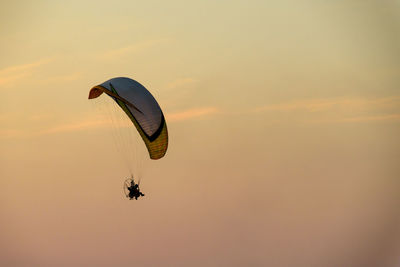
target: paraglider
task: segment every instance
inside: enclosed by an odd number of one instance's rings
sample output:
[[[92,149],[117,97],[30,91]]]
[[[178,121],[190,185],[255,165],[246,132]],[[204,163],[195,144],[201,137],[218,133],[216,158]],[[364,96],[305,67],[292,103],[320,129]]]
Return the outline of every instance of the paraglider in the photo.
[[[98,97],[104,93],[114,100],[119,107],[124,112],[120,112],[123,116],[127,116],[132,124],[136,129],[144,143],[147,149],[150,159],[155,160],[162,158],[166,153],[168,145],[168,134],[166,122],[162,110],[153,96],[145,87],[138,82],[129,78],[121,77],[110,79],[103,83],[92,88],[89,93],[89,99],[93,99]],[[132,176],[131,181],[132,184],[127,187],[129,191],[128,195],[130,199],[144,196],[139,189],[139,185],[135,184]]]
[[[124,187],[125,194],[131,201],[134,197],[136,201],[137,200],[139,196],[140,197],[145,195],[140,191],[139,184],[140,183],[136,184],[134,181],[133,177],[132,177],[125,180]]]

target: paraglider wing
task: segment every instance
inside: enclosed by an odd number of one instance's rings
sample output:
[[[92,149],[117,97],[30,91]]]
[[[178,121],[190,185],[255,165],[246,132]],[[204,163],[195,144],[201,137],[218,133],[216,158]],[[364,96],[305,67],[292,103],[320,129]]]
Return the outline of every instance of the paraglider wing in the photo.
[[[109,96],[114,99],[130,119],[135,126],[146,145],[148,151],[151,159],[160,159],[165,155],[168,145],[168,134],[165,119],[161,109],[157,102],[148,90],[138,82],[128,78],[118,77],[120,78],[114,78],[92,88],[89,93],[89,99],[98,98],[102,93],[106,93]]]

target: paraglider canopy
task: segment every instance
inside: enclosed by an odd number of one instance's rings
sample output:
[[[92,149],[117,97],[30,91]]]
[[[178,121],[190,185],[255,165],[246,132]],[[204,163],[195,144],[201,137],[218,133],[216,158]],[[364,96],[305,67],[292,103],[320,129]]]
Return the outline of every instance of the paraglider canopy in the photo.
[[[105,82],[92,88],[89,93],[89,99],[97,98],[104,93],[115,100],[120,107],[130,119],[135,126],[146,145],[149,155],[151,159],[160,159],[165,155],[168,145],[168,134],[165,119],[161,109],[157,102],[148,90],[142,85],[136,81],[129,78],[120,77],[108,80]]]

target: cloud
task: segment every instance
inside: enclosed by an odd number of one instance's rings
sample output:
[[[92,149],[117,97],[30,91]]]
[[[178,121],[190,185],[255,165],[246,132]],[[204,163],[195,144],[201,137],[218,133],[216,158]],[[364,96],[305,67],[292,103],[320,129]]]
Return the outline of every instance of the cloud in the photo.
[[[47,115],[43,114],[35,114],[24,118],[26,119],[25,123],[19,127],[12,127],[4,128],[0,130],[0,138],[26,138],[66,132],[73,132],[93,129],[98,128],[104,128],[115,127],[112,121],[108,119],[99,117],[88,117],[84,119],[78,119],[72,122],[59,124],[52,124],[47,121],[55,118],[51,114]],[[40,122],[47,122],[46,126],[39,127],[39,128],[35,126]],[[9,121],[13,118],[9,116]],[[122,128],[124,126],[121,124]]]
[[[133,127],[132,123],[130,122],[128,118],[124,119],[123,118],[117,122],[104,118],[99,117],[95,117],[71,123],[54,126],[44,130],[39,131],[37,134],[42,135],[47,134],[51,134],[65,132],[70,132],[86,130],[98,128],[121,127],[121,128],[128,127]],[[166,114],[167,122],[180,121],[192,119],[201,117],[217,113],[218,109],[211,107],[207,107],[205,108],[191,109],[175,113]]]
[[[260,107],[254,110],[257,112],[268,111],[287,111],[304,110],[312,112],[331,108],[335,105],[339,103],[338,101],[322,99],[317,99],[313,100],[303,100],[277,104],[269,105],[261,107]]]
[[[31,75],[35,69],[50,62],[52,60],[50,59],[43,59],[38,61],[31,63],[24,64],[12,66],[1,69],[0,70],[0,86],[6,86],[4,85],[10,86],[10,85],[24,77]]]
[[[198,80],[190,77],[186,77],[184,78],[180,78],[173,80],[166,84],[162,87],[164,94],[163,99],[163,103],[175,110],[186,107],[181,105],[186,103],[192,99],[195,99],[194,96],[199,89]]]
[[[400,113],[396,114],[388,114],[384,115],[368,116],[364,116],[354,117],[344,118],[338,121],[341,122],[357,122],[376,121],[396,121],[400,120]]]
[[[390,96],[392,97],[370,98],[344,98],[322,99],[309,99],[297,100],[283,103],[268,105],[256,108],[252,112],[260,113],[261,112],[288,113],[293,114],[292,118],[300,118],[310,122],[357,122],[398,120],[400,111],[400,96]]]
[[[96,128],[109,127],[111,126],[111,122],[107,120],[96,120],[90,121],[92,120],[85,120],[87,121],[82,121],[78,122],[55,126],[38,132],[39,135],[51,134],[65,132],[70,132],[86,130]]]
[[[104,59],[111,60],[109,59],[119,58],[123,56],[149,48],[153,46],[167,42],[170,39],[165,38],[163,39],[158,39],[139,42],[131,45],[111,50],[107,51],[102,54],[99,55],[99,58]]]
[[[15,129],[0,129],[0,138],[2,139],[11,138],[15,138],[22,137],[26,136],[26,133],[23,131]]]
[[[66,83],[80,79],[83,75],[83,73],[79,72],[75,72],[68,74],[55,76],[51,76],[47,78],[42,80],[41,82],[45,84],[58,83]]]
[[[183,87],[191,85],[197,82],[198,81],[192,78],[179,78],[169,83],[164,87],[167,89],[174,89]]]
[[[134,127],[128,118],[123,118],[119,121],[111,120],[111,119],[96,115],[92,117],[88,117],[84,119],[79,119],[72,122],[55,125],[51,125],[37,130],[27,127],[27,129],[18,129],[12,128],[0,130],[0,138],[23,138],[32,137],[69,132],[75,132],[95,129],[97,128]],[[190,109],[178,112],[166,114],[167,122],[185,121],[187,120],[196,119],[218,113],[218,109],[214,107],[206,107],[200,108]],[[36,122],[46,120],[53,117],[40,114],[29,116],[29,121]]]
[[[268,111],[293,111],[302,110],[312,112],[316,112],[325,110],[340,109],[346,109],[350,110],[359,109],[363,109],[397,107],[400,103],[400,96],[392,96],[394,97],[368,99],[362,98],[347,98],[325,99],[315,99],[299,100],[283,103],[263,106],[253,110],[257,112]]]
[[[202,108],[190,109],[174,113],[170,113],[166,115],[167,119],[167,121],[171,121],[171,122],[188,120],[202,117],[218,113],[220,111],[215,107],[206,107]]]

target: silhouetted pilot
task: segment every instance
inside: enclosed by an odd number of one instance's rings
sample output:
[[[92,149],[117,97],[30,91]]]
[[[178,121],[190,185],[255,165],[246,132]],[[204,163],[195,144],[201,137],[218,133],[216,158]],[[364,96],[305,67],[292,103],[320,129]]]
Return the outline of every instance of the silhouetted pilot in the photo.
[[[128,195],[130,199],[136,198],[135,199],[136,201],[138,197],[143,196],[145,195],[141,192],[140,191],[138,184],[135,184],[134,180],[132,178],[130,187],[128,187],[129,193],[129,195]]]

